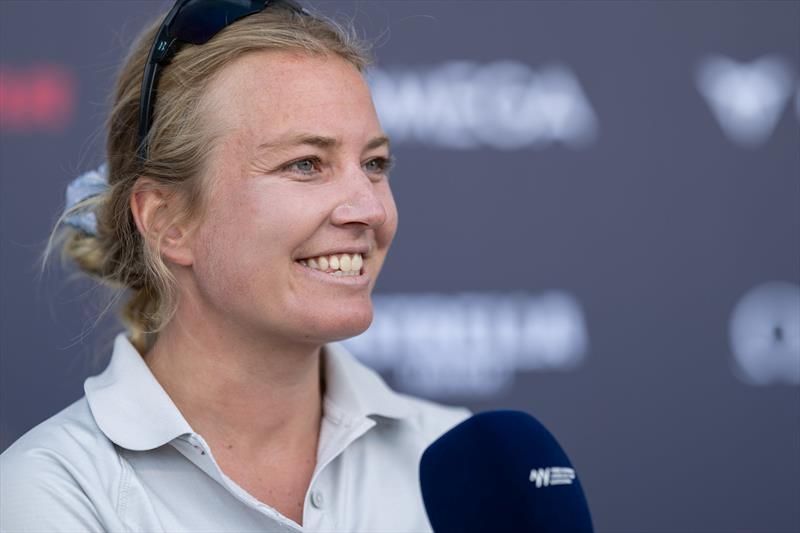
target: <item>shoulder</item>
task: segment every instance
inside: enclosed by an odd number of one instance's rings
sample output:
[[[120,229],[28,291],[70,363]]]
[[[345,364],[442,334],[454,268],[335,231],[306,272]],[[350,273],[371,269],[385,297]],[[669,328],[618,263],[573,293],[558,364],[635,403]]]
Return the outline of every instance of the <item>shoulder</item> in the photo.
[[[96,425],[85,396],[34,427],[20,437],[0,455],[4,473],[14,471],[20,468],[28,469],[37,468],[52,469],[54,465],[98,467],[97,461],[109,453],[115,454],[112,444]]]
[[[3,532],[36,529],[59,531],[70,529],[91,531],[100,530],[98,519],[97,498],[101,493],[104,500],[114,501],[119,473],[119,459],[111,443],[95,424],[85,396],[25,433],[0,455],[0,509],[0,528]]]

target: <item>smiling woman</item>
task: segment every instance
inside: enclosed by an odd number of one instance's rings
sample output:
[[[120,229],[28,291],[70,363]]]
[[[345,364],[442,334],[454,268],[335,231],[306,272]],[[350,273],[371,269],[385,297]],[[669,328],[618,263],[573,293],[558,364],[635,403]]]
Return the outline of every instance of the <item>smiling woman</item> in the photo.
[[[84,397],[24,435],[2,454],[2,531],[187,531],[430,531],[418,484],[419,458],[427,445],[470,413],[397,393],[335,342],[362,333],[372,321],[371,293],[397,228],[398,217],[389,182],[392,158],[362,73],[369,63],[365,46],[336,24],[285,1],[179,0],[170,12],[145,30],[122,67],[108,124],[107,167],[73,182],[74,192],[91,183],[92,195],[80,194],[59,220],[44,258],[63,240],[65,253],[93,278],[130,295],[122,317],[128,330],[117,335],[110,363],[102,374],[86,379]]]

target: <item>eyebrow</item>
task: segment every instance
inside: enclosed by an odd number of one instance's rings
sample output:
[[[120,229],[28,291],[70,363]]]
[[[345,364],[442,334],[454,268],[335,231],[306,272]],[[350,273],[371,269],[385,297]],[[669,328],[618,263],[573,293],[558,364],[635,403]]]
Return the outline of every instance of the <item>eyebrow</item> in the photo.
[[[262,144],[257,147],[257,151],[272,151],[290,148],[296,146],[303,145],[314,146],[323,149],[329,149],[337,146],[342,143],[336,138],[302,133],[288,136],[276,141],[272,141]],[[365,146],[365,150],[371,150],[383,146],[390,147],[390,141],[388,137],[384,135],[371,139]]]

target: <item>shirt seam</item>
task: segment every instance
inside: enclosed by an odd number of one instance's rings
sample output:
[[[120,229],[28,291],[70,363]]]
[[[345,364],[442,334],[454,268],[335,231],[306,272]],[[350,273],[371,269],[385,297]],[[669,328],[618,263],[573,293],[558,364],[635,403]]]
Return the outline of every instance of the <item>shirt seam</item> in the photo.
[[[347,448],[340,454],[342,473],[343,471],[343,483],[342,483],[345,502],[341,507],[342,511],[341,516],[334,516],[334,526],[337,531],[343,531],[343,524],[352,524],[352,523],[349,513],[351,498],[351,493],[350,489],[352,473],[349,463],[351,454],[347,454]]]
[[[120,461],[121,469],[122,470],[120,478],[117,503],[116,507],[117,515],[127,531],[132,531],[127,522],[128,494],[132,469],[130,465],[124,457],[123,455],[118,452],[117,454]]]
[[[339,424],[345,418],[349,416],[348,411],[334,401],[327,397],[323,398],[323,416],[327,416],[330,420],[336,424]]]

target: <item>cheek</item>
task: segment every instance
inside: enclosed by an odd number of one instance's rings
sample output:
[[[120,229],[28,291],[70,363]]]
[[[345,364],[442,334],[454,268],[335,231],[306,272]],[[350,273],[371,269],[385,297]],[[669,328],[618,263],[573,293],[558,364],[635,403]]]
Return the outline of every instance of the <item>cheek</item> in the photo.
[[[386,219],[383,225],[378,230],[378,238],[381,245],[388,246],[393,239],[396,233],[399,221],[397,208],[391,191],[388,187],[382,201],[386,214]]]
[[[198,253],[193,266],[199,290],[214,301],[223,294],[238,295],[244,294],[247,290],[244,277],[238,275],[236,258],[241,256],[241,251],[238,246],[242,240],[237,238],[236,231],[237,225],[236,220],[228,219],[219,212],[211,215],[204,225],[203,231],[199,234]]]
[[[264,264],[271,250],[263,241],[271,221],[266,218],[267,210],[243,195],[228,191],[217,194],[205,215],[204,222],[198,234],[199,241],[197,246],[198,254],[194,266],[201,290],[219,297],[226,295],[237,298],[248,294],[252,275],[258,264]]]
[[[263,274],[271,279],[280,273],[282,266],[289,266],[295,249],[313,233],[315,226],[320,223],[320,209],[312,197],[287,187],[256,185],[218,199],[209,211],[205,226],[206,245],[203,253],[207,259],[207,268],[226,275],[237,289],[247,290],[248,281]]]

